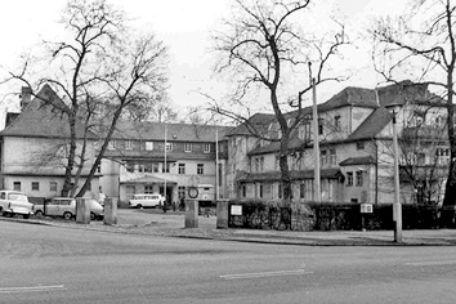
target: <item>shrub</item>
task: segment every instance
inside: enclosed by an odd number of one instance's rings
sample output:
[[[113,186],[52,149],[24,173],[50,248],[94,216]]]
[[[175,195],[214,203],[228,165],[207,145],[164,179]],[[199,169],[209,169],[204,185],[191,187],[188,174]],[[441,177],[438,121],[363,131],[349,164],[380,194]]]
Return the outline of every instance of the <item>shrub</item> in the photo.
[[[307,203],[303,204],[297,203],[292,203],[291,206],[286,206],[282,201],[252,201],[231,201],[229,204],[229,227],[237,228],[258,229],[291,230],[305,231],[316,230],[321,230],[325,231],[334,230],[359,230],[363,228],[370,230],[389,230],[393,229],[394,225],[392,218],[392,204],[373,205],[373,214],[361,214],[359,204],[349,203]],[[403,205],[403,229],[430,229],[438,227],[439,210],[437,206],[411,205]],[[231,215],[231,205],[241,205],[243,209],[242,215]]]

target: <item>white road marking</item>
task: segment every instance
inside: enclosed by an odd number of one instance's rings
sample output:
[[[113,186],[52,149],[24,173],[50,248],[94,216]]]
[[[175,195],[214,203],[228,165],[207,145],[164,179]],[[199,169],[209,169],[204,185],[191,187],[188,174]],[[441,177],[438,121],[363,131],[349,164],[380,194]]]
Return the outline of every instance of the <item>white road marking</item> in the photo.
[[[406,263],[406,265],[411,266],[431,266],[448,265],[452,265],[456,264],[456,260],[442,260],[438,261],[428,261],[416,262],[412,262]]]
[[[233,274],[221,275],[220,278],[227,280],[241,279],[258,278],[272,277],[281,276],[302,275],[305,274],[313,274],[313,272],[309,272],[304,270],[305,269],[299,269],[295,270],[278,271],[270,272],[265,272],[251,273]]]
[[[55,285],[51,286],[42,286],[22,287],[8,287],[0,288],[0,293],[22,293],[39,292],[54,291],[63,290],[65,289],[64,285]]]

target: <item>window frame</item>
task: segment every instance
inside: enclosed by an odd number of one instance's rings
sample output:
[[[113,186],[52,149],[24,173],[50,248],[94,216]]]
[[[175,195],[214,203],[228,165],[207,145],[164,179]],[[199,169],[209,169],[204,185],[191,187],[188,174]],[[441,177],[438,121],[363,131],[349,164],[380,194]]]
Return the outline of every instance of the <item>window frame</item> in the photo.
[[[204,175],[204,164],[200,163],[198,163],[197,166],[197,175]]]

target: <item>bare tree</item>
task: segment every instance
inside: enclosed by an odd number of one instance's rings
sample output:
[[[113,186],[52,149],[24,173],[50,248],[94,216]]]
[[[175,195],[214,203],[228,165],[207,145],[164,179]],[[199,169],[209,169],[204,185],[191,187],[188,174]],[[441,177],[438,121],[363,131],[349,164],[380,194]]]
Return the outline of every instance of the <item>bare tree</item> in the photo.
[[[375,58],[376,68],[388,81],[395,81],[402,76],[413,76],[418,84],[426,83],[433,86],[442,93],[442,97],[446,99],[447,113],[447,133],[450,146],[450,161],[443,205],[447,206],[454,205],[454,197],[456,197],[456,142],[454,124],[454,107],[453,103],[454,89],[454,76],[456,61],[455,13],[456,7],[452,0],[420,0],[412,7],[410,12],[402,16],[398,20],[386,19],[379,21],[374,33],[377,53]],[[407,68],[413,68],[413,73]]]
[[[109,141],[123,112],[134,105],[146,104],[158,96],[162,96],[165,89],[166,78],[164,73],[166,62],[166,48],[151,35],[139,37],[126,27],[121,13],[102,0],[89,1],[81,0],[69,0],[62,21],[71,38],[57,43],[46,43],[50,54],[48,72],[50,76],[28,75],[29,67],[33,62],[26,61],[20,73],[10,72],[11,77],[7,80],[20,80],[32,89],[34,83],[39,87],[45,83],[51,85],[63,99],[33,95],[61,112],[63,117],[67,120],[70,134],[67,160],[65,168],[65,180],[62,191],[63,196],[73,195],[82,196],[87,189],[103,156]],[[86,150],[90,132],[100,134],[101,146],[83,186],[76,194],[77,183],[72,182],[78,180],[87,161]],[[83,124],[82,147],[77,155],[78,134],[76,130],[78,124]],[[77,158],[79,163],[75,167]]]
[[[337,54],[341,46],[347,44],[347,38],[344,32],[344,27],[340,24],[340,30],[329,38],[316,38],[310,34],[306,34],[300,29],[300,25],[305,26],[305,12],[309,10],[310,0],[289,1],[285,0],[267,2],[256,0],[249,1],[235,0],[238,10],[234,12],[233,17],[225,22],[226,28],[223,33],[215,35],[216,50],[220,53],[222,60],[217,69],[219,73],[229,74],[237,85],[234,93],[230,97],[230,104],[226,107],[212,99],[213,111],[244,124],[252,135],[264,140],[280,143],[280,167],[284,201],[290,203],[291,193],[291,182],[287,159],[290,153],[289,148],[290,136],[300,123],[303,113],[303,95],[311,89],[311,84],[292,88],[286,84],[294,78],[298,79],[307,74],[307,65],[311,62],[316,69],[315,84],[319,85],[329,80],[342,80],[343,77],[325,78],[324,74],[329,61]],[[278,137],[271,137],[257,129],[248,121],[251,114],[251,108],[258,102],[253,95],[256,88],[266,93],[280,131]],[[291,110],[290,104],[296,109],[292,116],[286,113]]]

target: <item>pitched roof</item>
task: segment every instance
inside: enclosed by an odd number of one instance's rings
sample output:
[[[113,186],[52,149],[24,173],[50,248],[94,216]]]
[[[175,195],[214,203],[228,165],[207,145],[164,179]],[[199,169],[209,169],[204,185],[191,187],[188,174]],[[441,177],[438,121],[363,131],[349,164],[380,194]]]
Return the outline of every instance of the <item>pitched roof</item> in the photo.
[[[353,133],[349,135],[348,140],[373,139],[377,134],[381,132],[386,125],[392,120],[392,115],[385,107],[381,107],[377,109],[367,117]]]
[[[327,101],[320,106],[319,110],[325,111],[345,106],[352,106],[374,108],[378,107],[374,90],[369,89],[357,87],[347,87],[332,97]]]
[[[53,138],[70,138],[70,133],[69,126],[66,114],[56,110],[53,106],[46,104],[44,100],[52,100],[53,103],[64,103],[49,85],[44,85],[38,94],[38,97],[33,99],[13,121],[0,133],[0,136],[46,137]],[[215,138],[216,130],[218,130],[219,139],[222,140],[225,135],[233,127],[206,125],[196,125],[180,123],[181,124],[166,124],[168,133],[168,140],[192,142],[214,142]],[[143,122],[119,121],[115,132],[112,137],[114,139],[127,139],[164,140],[164,134],[165,124],[154,122]],[[82,119],[76,122],[76,134],[78,138],[82,138],[84,130]],[[96,134],[89,132],[88,138],[97,139],[105,132],[100,128]]]
[[[256,113],[249,118],[247,123],[243,123],[229,131],[226,135],[228,136],[241,135],[252,135],[252,131],[249,127],[253,128],[255,132],[262,134],[266,133],[271,122],[273,122],[276,120],[274,114],[260,113]]]
[[[197,142],[215,142],[217,129],[219,141],[234,127],[207,125],[200,125],[180,123],[163,123],[144,121],[145,122],[123,121],[119,121],[117,125],[116,130],[113,134],[112,139],[130,139],[153,140],[165,140],[165,124],[167,131],[167,140],[174,141]]]
[[[362,157],[351,157],[346,159],[339,163],[340,166],[363,165],[367,165],[374,164],[375,162],[374,158],[371,156],[364,156]]]
[[[44,85],[39,92],[37,97],[32,100],[23,110],[0,134],[0,136],[12,136],[35,137],[46,137],[65,138],[70,136],[69,124],[65,114],[57,110],[52,106],[48,104],[45,104],[44,100],[52,100],[53,103],[64,103],[48,85]],[[76,124],[76,135],[79,139],[83,136],[84,130],[84,126],[78,122]],[[89,137],[95,138],[94,134],[89,134]]]

